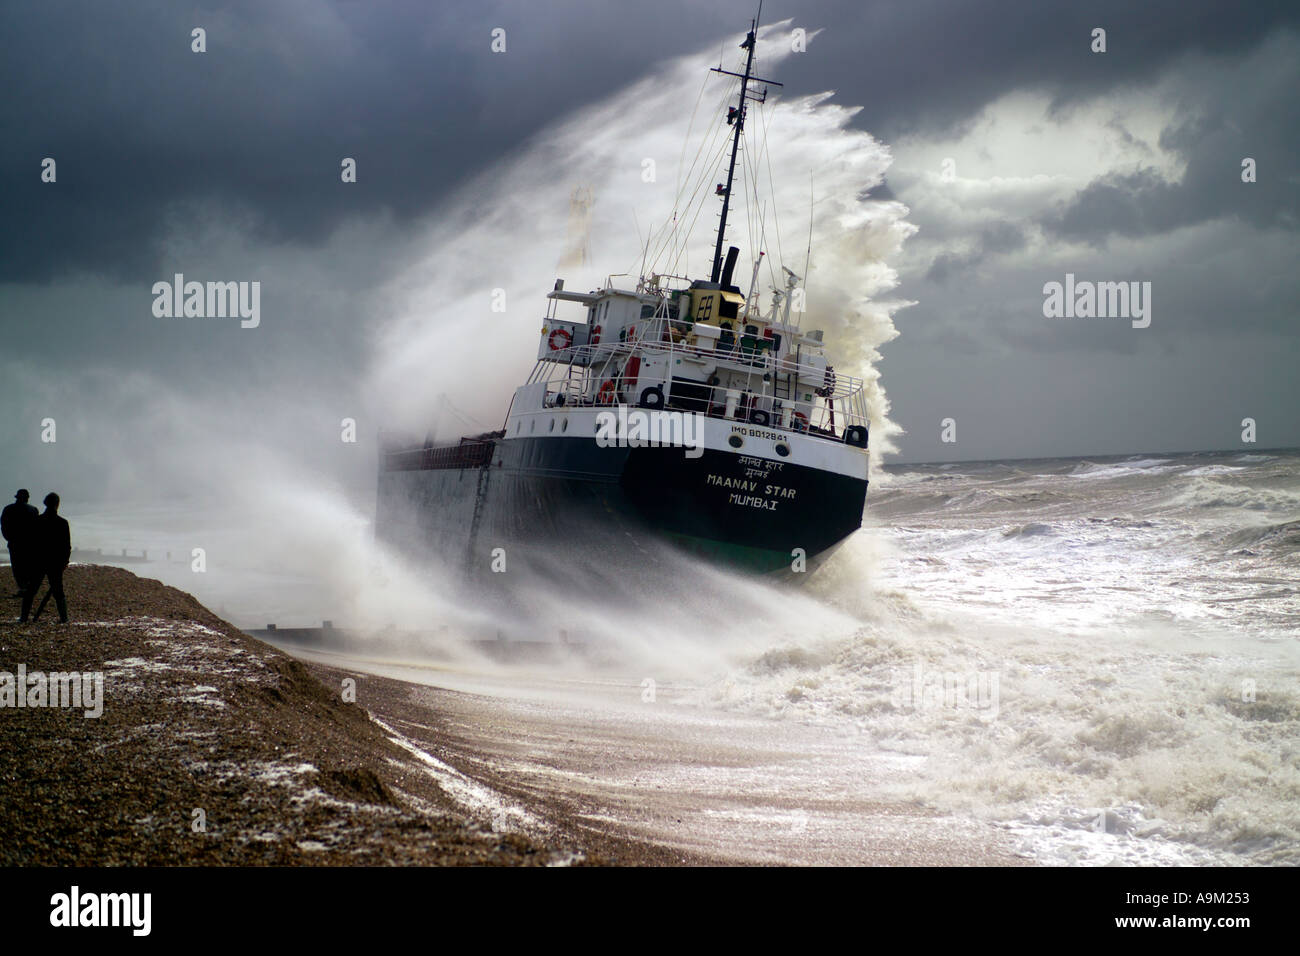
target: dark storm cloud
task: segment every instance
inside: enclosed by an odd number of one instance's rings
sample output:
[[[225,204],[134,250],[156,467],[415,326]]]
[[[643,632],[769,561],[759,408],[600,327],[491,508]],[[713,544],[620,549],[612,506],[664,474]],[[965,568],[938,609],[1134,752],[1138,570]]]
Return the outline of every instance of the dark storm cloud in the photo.
[[[1239,57],[1284,24],[1300,25],[1300,6],[1286,1],[1243,4],[1209,0],[1094,0],[1085,4],[1014,0],[972,3],[955,0],[926,0],[904,3],[864,3],[848,1],[798,8],[796,24],[818,22],[827,27],[809,50],[817,55],[794,59],[782,71],[784,81],[838,90],[846,100],[865,104],[860,123],[887,141],[911,132],[958,126],[1005,92],[1018,89],[1046,90],[1060,106],[1159,76],[1174,60],[1193,50],[1224,57]],[[1091,31],[1098,26],[1107,30],[1107,53],[1098,56],[1089,49]]]
[[[751,2],[703,5],[680,0],[653,4],[517,3],[450,5],[394,1],[361,3],[31,4],[7,9],[0,59],[0,79],[8,92],[0,106],[5,143],[1,164],[7,225],[0,237],[0,281],[47,280],[62,273],[93,270],[135,282],[155,278],[163,262],[158,246],[169,212],[189,201],[214,201],[247,212],[249,238],[317,245],[347,218],[388,210],[400,224],[427,213],[463,179],[513,149],[548,123],[637,79],[653,63],[716,37],[725,47],[753,13]],[[791,17],[810,30],[823,28],[805,55],[789,58],[780,70],[788,93],[837,88],[841,102],[868,104],[857,122],[887,139],[910,130],[959,123],[1009,89],[1046,87],[1062,102],[1155,75],[1173,58],[1193,49],[1230,57],[1250,48],[1279,24],[1300,18],[1294,3],[1235,5],[1203,2],[1046,4],[1031,0],[977,4],[954,0],[902,4],[829,0],[810,4],[766,4],[765,22]],[[1098,24],[1109,29],[1110,53],[1097,58],[1087,51],[1088,32]],[[347,155],[359,160],[359,183],[339,189],[339,161]],[[39,183],[39,163],[46,155],[58,160],[58,188]],[[1082,209],[1060,228],[1096,229],[1090,210]],[[491,29],[507,29],[507,54],[490,54]],[[190,29],[206,28],[208,53],[190,52]]]
[[[0,107],[7,136],[2,165],[8,221],[0,242],[0,280],[47,279],[62,272],[89,269],[139,281],[157,273],[157,241],[171,204],[201,199],[231,204],[250,214],[250,239],[318,243],[345,218],[387,210],[404,222],[425,213],[461,181],[557,118],[637,77],[651,63],[677,51],[664,24],[661,44],[640,42],[653,23],[634,10],[625,30],[580,15],[579,5],[449,7],[424,3],[225,4],[39,5],[8,12],[0,77],[9,93]],[[358,161],[358,184],[340,189],[340,161],[347,156]],[[57,188],[39,182],[40,161],[49,155],[59,163]],[[207,30],[207,53],[192,52],[190,31],[198,25]],[[506,29],[507,53],[491,54],[491,30]]]
[[[1261,75],[1250,76],[1251,87],[1187,91],[1192,97],[1182,118],[1162,131],[1158,145],[1183,161],[1186,170],[1177,182],[1169,182],[1152,168],[1102,175],[1076,194],[1064,207],[1045,220],[1044,225],[1053,235],[1100,244],[1112,235],[1132,237],[1160,234],[1210,220],[1235,218],[1259,228],[1300,229],[1300,159],[1300,99],[1296,91],[1300,76],[1292,48],[1277,51],[1275,71],[1266,57]],[[1248,158],[1255,162],[1255,183],[1242,182],[1242,161]]]
[[[1192,221],[1192,211],[1179,202],[1179,190],[1152,170],[1142,170],[1131,174],[1109,174],[1094,181],[1076,195],[1051,225],[1054,231],[1063,236],[1096,240],[1112,234],[1131,236],[1165,232]]]
[[[1007,221],[997,221],[982,227],[976,237],[976,246],[972,251],[942,252],[937,255],[926,274],[926,279],[941,283],[983,263],[989,256],[1019,251],[1026,246],[1026,236],[1022,227]]]

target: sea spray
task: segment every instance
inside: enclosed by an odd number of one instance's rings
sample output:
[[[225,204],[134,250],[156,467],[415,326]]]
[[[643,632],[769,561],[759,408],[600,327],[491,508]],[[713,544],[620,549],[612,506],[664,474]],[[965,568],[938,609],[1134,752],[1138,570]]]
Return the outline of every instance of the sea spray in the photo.
[[[849,635],[830,636],[811,626],[800,638],[753,655],[700,693],[713,706],[817,725],[864,756],[905,755],[917,763],[912,776],[864,784],[864,795],[922,803],[938,811],[990,820],[1017,838],[1027,855],[1048,863],[1297,863],[1300,821],[1293,795],[1300,782],[1294,744],[1300,728],[1300,596],[1295,581],[1300,454],[1279,452],[1250,458],[1224,453],[898,467],[869,504],[872,526],[848,542],[869,541],[870,573],[815,579],[813,589],[832,584],[827,602],[857,597],[863,624]],[[996,675],[998,707],[971,706],[985,680],[990,705]]]
[[[683,212],[679,192],[700,142],[714,132],[704,115],[697,117],[692,140],[682,149],[690,112],[717,49],[711,42],[703,50],[666,62],[657,72],[555,125],[462,188],[430,221],[424,259],[394,282],[383,298],[386,312],[370,376],[376,401],[386,420],[424,436],[441,393],[449,394],[468,417],[483,424],[497,423],[533,363],[534,340],[556,264],[570,240],[571,192],[575,186],[591,190],[590,241],[595,261],[564,276],[569,289],[601,286],[609,274],[640,272],[649,234]],[[774,92],[765,107],[754,106],[749,131],[762,131],[768,143],[757,153],[765,191],[771,175],[760,290],[779,285],[780,266],[804,273],[810,211],[812,219],[812,257],[805,278],[803,328],[825,330],[829,350],[841,370],[868,381],[873,461],[878,465],[896,431],[876,368],[879,347],[898,335],[891,315],[906,302],[888,299],[899,279],[888,262],[914,230],[901,203],[868,199],[865,193],[883,181],[890,151],[866,132],[849,128],[857,110],[830,102],[831,93],[779,98]],[[659,261],[660,272],[700,274],[708,270],[712,252],[712,196],[708,196],[681,258]],[[791,50],[788,22],[763,30],[756,60],[772,73]],[[747,223],[757,215],[738,198],[728,239],[754,255],[758,236]],[[726,88],[720,79],[704,98],[721,100]],[[654,179],[644,178],[646,159],[654,161]]]

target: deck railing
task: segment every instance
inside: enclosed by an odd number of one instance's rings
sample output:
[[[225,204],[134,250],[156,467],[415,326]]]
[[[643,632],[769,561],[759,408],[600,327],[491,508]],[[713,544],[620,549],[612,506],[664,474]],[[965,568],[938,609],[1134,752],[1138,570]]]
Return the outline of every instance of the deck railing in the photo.
[[[494,444],[493,440],[461,439],[458,445],[426,446],[385,451],[383,455],[383,471],[404,471],[450,469],[482,467],[490,461]]]
[[[728,348],[704,348],[685,344],[681,323],[659,316],[637,324],[643,334],[634,339],[562,348],[538,363],[528,383],[546,382],[547,402],[553,405],[600,405],[639,404],[644,384],[628,372],[627,361],[637,354],[669,354],[668,368],[676,368],[673,358],[701,358],[745,377],[741,398],[732,416],[737,420],[752,421],[766,417],[768,427],[782,428],[786,409],[790,409],[790,430],[839,440],[847,427],[869,425],[863,380],[794,360],[792,354],[777,360],[766,346],[756,346],[739,338]],[[665,385],[666,408],[723,417],[730,387],[675,378]],[[747,335],[750,340],[766,344],[772,340]]]

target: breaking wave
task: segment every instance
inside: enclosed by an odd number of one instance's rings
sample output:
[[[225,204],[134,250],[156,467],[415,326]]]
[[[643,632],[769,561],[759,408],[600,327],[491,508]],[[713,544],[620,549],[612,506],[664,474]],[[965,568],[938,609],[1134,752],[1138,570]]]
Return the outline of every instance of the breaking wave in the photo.
[[[854,746],[915,761],[916,774],[863,784],[876,794],[989,820],[1018,841],[1027,855],[1049,863],[1171,864],[1218,863],[1300,864],[1300,640],[1300,453],[1253,456],[1201,455],[1094,462],[1062,461],[969,466],[907,466],[867,501],[874,563],[869,575],[841,567],[838,587],[857,586],[860,625],[850,634],[802,634],[755,654],[702,691],[710,705],[821,725]],[[1002,509],[1009,494],[1021,507]]]

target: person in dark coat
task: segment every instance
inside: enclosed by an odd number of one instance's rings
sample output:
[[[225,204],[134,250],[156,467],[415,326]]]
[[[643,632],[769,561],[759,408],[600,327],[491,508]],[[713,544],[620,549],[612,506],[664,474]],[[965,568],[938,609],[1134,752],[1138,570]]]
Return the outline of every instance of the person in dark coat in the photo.
[[[38,515],[37,509],[28,503],[30,495],[27,489],[19,489],[15,496],[15,502],[8,505],[0,513],[0,533],[8,544],[12,572],[18,588],[18,596],[22,597],[28,590],[28,580],[34,573],[33,543]]]
[[[66,600],[63,589],[62,576],[70,560],[71,548],[69,523],[57,513],[61,498],[55,493],[50,492],[44,499],[46,510],[36,520],[35,553],[38,562],[31,580],[31,588],[24,593],[20,618],[20,623],[26,623],[36,593],[44,579],[49,579],[49,592],[46,596],[54,598],[61,623],[67,623],[68,619]]]

